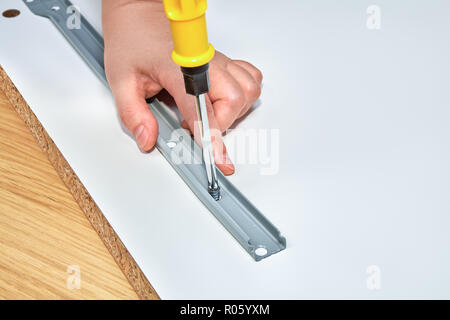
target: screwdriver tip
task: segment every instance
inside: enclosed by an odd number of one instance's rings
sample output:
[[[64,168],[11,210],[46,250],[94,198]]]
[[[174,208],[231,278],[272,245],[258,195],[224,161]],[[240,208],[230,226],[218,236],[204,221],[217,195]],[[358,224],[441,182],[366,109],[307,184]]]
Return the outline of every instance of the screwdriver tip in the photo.
[[[218,185],[216,188],[213,188],[209,186],[208,189],[209,194],[217,201],[219,201],[221,199],[220,188]]]

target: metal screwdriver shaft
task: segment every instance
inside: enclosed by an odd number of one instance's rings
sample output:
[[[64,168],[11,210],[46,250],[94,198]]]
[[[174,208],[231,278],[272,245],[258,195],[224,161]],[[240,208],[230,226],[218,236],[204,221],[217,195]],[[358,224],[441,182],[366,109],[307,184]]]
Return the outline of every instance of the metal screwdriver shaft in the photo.
[[[186,93],[194,96],[198,122],[199,122],[201,136],[203,157],[208,181],[208,192],[216,201],[220,199],[220,188],[218,182],[212,147],[211,136],[206,106],[205,95],[209,90],[209,61],[213,58],[215,50],[208,40],[206,24],[205,13],[207,7],[206,0],[163,0],[166,15],[169,20],[174,48],[172,54],[172,58],[181,68],[184,79]]]
[[[208,191],[215,200],[220,200],[220,188],[218,182],[214,158],[213,153],[212,142],[208,118],[206,105],[205,94],[200,94],[199,96],[195,96],[195,103],[200,132],[201,136],[203,157],[208,181]]]

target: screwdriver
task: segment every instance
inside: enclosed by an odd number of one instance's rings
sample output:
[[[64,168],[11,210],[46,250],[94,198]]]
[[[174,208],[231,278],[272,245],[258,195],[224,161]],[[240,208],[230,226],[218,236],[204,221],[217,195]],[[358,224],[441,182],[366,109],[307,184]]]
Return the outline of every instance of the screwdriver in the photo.
[[[195,96],[195,107],[201,135],[203,157],[208,181],[208,192],[216,201],[221,199],[212,147],[212,143],[206,104],[205,95],[209,90],[209,62],[213,58],[215,51],[213,47],[208,40],[205,15],[207,5],[206,0],[163,0],[166,15],[169,19],[174,48],[172,52],[172,60],[181,67],[185,85],[186,93]]]

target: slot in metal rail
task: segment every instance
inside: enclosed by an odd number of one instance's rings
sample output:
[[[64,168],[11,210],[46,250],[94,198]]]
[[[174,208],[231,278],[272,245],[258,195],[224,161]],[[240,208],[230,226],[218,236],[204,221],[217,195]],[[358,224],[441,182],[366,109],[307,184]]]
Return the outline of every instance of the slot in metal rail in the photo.
[[[221,172],[217,170],[218,177],[221,184],[221,200],[215,201],[207,191],[204,184],[207,179],[200,148],[158,100],[155,99],[148,104],[159,124],[159,135],[156,144],[157,148],[172,166],[194,193],[252,257],[257,261],[276,253],[286,248],[286,240],[275,226],[250,202],[243,195]],[[66,23],[70,13],[74,13],[74,8],[69,0],[23,0],[26,6],[36,15],[50,19],[105,85],[109,87],[106,79],[104,67],[104,42],[101,36],[81,14],[80,16],[80,28],[70,29]],[[186,158],[193,160],[187,163]]]

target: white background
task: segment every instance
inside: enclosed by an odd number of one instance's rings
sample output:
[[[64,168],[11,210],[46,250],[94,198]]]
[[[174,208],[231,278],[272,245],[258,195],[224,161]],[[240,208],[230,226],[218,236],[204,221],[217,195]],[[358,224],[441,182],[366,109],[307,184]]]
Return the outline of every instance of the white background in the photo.
[[[237,128],[279,129],[280,135],[279,171],[276,175],[260,176],[261,165],[239,165],[231,180],[287,237],[288,249],[258,263],[254,262],[199,201],[157,151],[147,154],[139,152],[133,140],[122,131],[115,112],[112,96],[47,19],[33,16],[19,0],[2,0],[0,10],[19,8],[23,13],[15,19],[0,18],[0,61],[81,180],[162,298],[450,298],[450,196],[449,144],[450,92],[449,1],[287,1],[209,1],[207,16],[210,40],[216,48],[234,58],[247,59],[262,69],[264,76],[263,92],[258,106]],[[76,4],[98,30],[101,26],[100,1],[76,0]],[[366,25],[368,5],[377,4],[381,10],[381,30],[369,30]],[[368,290],[366,268],[374,264],[380,269],[381,289]]]

